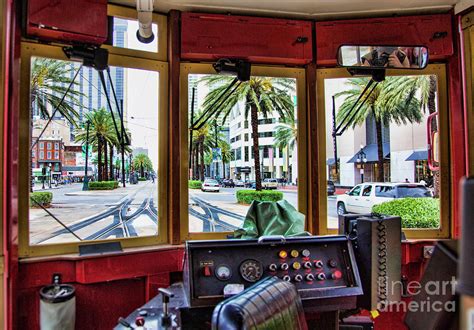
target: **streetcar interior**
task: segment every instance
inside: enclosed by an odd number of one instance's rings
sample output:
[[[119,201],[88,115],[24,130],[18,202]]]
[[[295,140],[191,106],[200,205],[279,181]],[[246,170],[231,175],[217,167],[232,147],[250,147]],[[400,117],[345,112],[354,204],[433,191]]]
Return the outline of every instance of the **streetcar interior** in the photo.
[[[9,329],[474,329],[473,231],[474,174],[473,121],[474,7],[473,0],[359,1],[245,1],[75,0],[3,0],[0,24],[0,137],[1,233],[0,271],[1,327]]]

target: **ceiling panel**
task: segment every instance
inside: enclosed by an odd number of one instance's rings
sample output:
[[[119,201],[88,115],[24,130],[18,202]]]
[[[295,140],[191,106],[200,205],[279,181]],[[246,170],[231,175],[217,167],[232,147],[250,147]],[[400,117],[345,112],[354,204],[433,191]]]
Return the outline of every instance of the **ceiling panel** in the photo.
[[[278,16],[298,18],[320,18],[324,19],[348,17],[373,16],[392,14],[404,14],[433,12],[444,12],[450,10],[459,0],[369,0],[365,1],[345,0],[248,0],[155,0],[155,11],[159,12],[166,13],[171,9],[177,9],[183,11],[192,11],[222,13],[243,14],[265,16]],[[111,0],[110,2],[134,7],[136,2],[132,0]]]

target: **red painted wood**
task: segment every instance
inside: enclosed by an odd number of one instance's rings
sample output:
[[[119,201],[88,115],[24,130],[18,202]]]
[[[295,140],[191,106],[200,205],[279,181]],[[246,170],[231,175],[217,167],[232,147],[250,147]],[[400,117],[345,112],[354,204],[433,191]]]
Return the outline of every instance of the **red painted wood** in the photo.
[[[272,63],[301,65],[309,63],[312,59],[312,35],[311,22],[281,19],[220,15],[212,14],[182,13],[181,36],[181,57],[185,60],[214,60],[225,57],[234,58],[244,58],[257,63]],[[295,42],[298,37],[306,37],[308,41],[304,43]]]
[[[28,0],[27,31],[28,35],[42,40],[55,41],[61,41],[69,43],[78,43],[101,44],[105,42],[107,38],[108,21],[107,18],[107,0],[57,0],[53,1],[49,0]]]
[[[7,26],[9,37],[6,45],[7,63],[5,73],[7,77],[7,82],[3,114],[4,118],[3,161],[3,221],[3,235],[4,243],[3,250],[5,261],[4,284],[6,305],[4,303],[6,329],[17,329],[17,312],[18,306],[17,301],[18,291],[17,287],[18,283],[18,222],[19,170],[18,166],[19,150],[19,111],[20,69],[21,29],[20,2],[8,0],[4,17],[9,22]]]
[[[318,65],[335,65],[338,47],[345,44],[376,45],[424,45],[428,47],[431,59],[434,60],[445,58],[453,54],[453,43],[451,16],[450,14],[441,14],[439,15],[413,16],[400,17],[346,20],[322,22],[316,22],[317,62]],[[447,32],[447,37],[434,40],[433,36],[435,32]]]
[[[451,228],[453,238],[458,238],[460,231],[460,194],[459,183],[461,178],[467,174],[466,159],[467,152],[467,147],[465,139],[467,132],[465,129],[465,114],[463,98],[463,90],[461,66],[461,55],[462,49],[460,45],[462,37],[459,32],[460,22],[457,16],[453,22],[455,54],[449,59],[448,66],[449,108],[450,124],[450,148],[451,178],[452,224]]]

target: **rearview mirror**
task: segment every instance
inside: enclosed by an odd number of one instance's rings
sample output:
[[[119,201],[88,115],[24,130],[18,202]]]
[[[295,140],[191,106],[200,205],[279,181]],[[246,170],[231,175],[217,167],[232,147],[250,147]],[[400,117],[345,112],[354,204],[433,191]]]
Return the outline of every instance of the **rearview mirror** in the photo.
[[[424,69],[428,63],[428,48],[421,46],[356,46],[344,45],[339,47],[337,60],[339,66],[356,68],[360,67],[375,68],[415,69]]]

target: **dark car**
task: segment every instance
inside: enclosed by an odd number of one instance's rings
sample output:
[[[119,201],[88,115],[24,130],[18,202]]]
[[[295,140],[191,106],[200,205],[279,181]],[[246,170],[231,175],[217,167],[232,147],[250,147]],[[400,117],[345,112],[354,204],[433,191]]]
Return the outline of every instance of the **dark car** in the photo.
[[[222,186],[225,187],[229,187],[234,188],[235,186],[235,184],[233,180],[231,179],[224,179],[222,182]]]
[[[334,195],[336,191],[336,189],[333,181],[328,180],[327,183],[327,194],[330,195]]]

